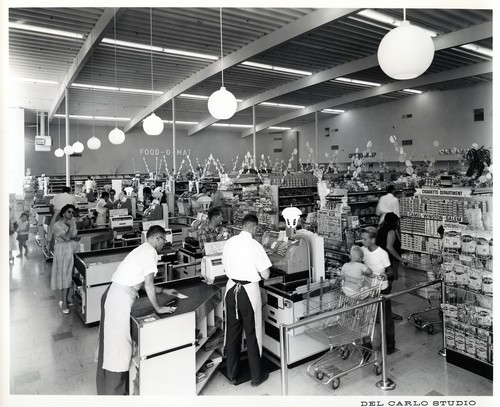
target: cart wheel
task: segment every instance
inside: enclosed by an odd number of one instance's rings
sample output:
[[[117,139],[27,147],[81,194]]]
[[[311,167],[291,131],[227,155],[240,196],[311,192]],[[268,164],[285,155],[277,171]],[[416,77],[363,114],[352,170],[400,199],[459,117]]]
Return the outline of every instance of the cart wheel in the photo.
[[[340,380],[341,379],[337,378],[332,381],[332,388],[335,390],[339,388],[340,384]]]
[[[341,354],[341,359],[344,360],[348,359],[350,355],[350,350],[351,349],[347,348],[343,350]]]
[[[317,380],[318,379],[320,381],[322,381],[324,377],[324,372],[318,371],[317,370],[315,375]]]
[[[381,373],[382,375],[382,365],[380,364],[378,365],[374,365],[374,370],[376,375],[379,376]]]
[[[431,323],[430,325],[427,325],[426,330],[428,334],[433,334],[434,332],[434,327]]]

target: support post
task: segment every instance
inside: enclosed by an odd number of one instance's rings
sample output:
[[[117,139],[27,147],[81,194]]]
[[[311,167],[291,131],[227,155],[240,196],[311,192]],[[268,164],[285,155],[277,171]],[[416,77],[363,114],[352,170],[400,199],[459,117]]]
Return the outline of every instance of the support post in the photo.
[[[253,141],[252,139],[253,147],[253,157],[254,161],[255,169],[257,169],[256,152],[256,122],[255,105],[252,106],[253,126]]]
[[[67,87],[65,90],[65,146],[70,145],[70,133],[69,112],[69,92]],[[66,186],[71,187],[70,182],[70,156],[65,153],[65,164],[66,182]]]
[[[173,144],[172,151],[172,163],[174,174],[176,170],[176,117],[175,112],[176,114],[175,103],[175,98],[176,97],[172,98],[172,140]]]
[[[391,379],[387,377],[386,361],[387,361],[386,337],[385,326],[385,305],[387,300],[385,296],[381,296],[381,300],[379,313],[380,317],[381,344],[382,356],[382,380],[376,383],[377,387],[382,390],[395,390],[396,385]]]
[[[320,164],[319,163],[319,159],[318,142],[318,113],[316,110],[315,115],[315,147],[316,159],[316,163]]]
[[[442,338],[443,348],[437,353],[441,356],[446,358],[446,349],[445,322],[443,313],[441,313],[442,327]],[[441,290],[441,304],[444,304],[446,300],[446,288],[444,282],[444,281],[441,277],[441,284],[440,282]]]
[[[280,324],[279,328],[280,334],[280,352],[281,374],[281,394],[284,396],[288,395],[288,367],[287,363],[288,359],[287,357],[288,353],[288,346],[286,329],[286,325]]]

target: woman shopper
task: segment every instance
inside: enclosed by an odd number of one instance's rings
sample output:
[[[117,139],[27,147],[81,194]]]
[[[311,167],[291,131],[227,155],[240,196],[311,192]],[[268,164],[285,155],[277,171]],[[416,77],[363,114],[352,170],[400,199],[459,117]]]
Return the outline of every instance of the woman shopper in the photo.
[[[68,300],[68,296],[71,285],[74,262],[73,254],[79,251],[79,243],[80,237],[77,236],[76,224],[73,220],[73,215],[76,211],[75,206],[68,204],[63,207],[60,212],[61,219],[54,223],[53,232],[55,242],[54,249],[54,255],[52,267],[51,284],[51,289],[60,291],[60,295],[59,306],[63,314],[69,314],[69,306],[72,305]]]

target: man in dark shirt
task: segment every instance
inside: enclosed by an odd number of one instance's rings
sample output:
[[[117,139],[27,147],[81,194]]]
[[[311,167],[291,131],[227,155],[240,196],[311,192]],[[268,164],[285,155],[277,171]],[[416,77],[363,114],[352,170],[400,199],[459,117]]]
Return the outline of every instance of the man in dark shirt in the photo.
[[[204,247],[206,242],[213,242],[221,240],[225,240],[230,237],[228,231],[224,228],[222,224],[223,218],[223,213],[220,207],[215,207],[208,210],[208,220],[198,231],[198,240],[203,253],[205,253]]]

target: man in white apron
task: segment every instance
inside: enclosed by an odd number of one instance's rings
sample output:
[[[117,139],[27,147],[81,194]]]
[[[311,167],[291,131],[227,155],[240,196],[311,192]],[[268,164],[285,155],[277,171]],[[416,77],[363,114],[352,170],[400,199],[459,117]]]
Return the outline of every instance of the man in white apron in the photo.
[[[252,382],[252,386],[258,386],[268,378],[268,372],[263,371],[261,362],[262,350],[262,303],[260,293],[259,280],[269,278],[269,269],[272,265],[262,245],[253,239],[259,222],[255,215],[248,214],[243,218],[242,227],[240,234],[229,239],[224,247],[222,260],[225,271],[229,279],[226,286],[225,302],[226,306],[226,361],[228,378],[235,385],[238,377],[242,334],[244,328],[247,342],[247,352]]]
[[[112,277],[112,283],[102,296],[101,303],[101,318],[99,334],[97,369],[96,382],[98,395],[128,395],[128,376],[132,355],[132,341],[130,333],[130,313],[133,303],[137,297],[137,292],[144,283],[148,298],[158,314],[174,312],[172,307],[159,306],[156,294],[164,293],[171,295],[177,295],[176,289],[166,289],[154,286],[154,277],[157,272],[157,253],[163,248],[165,241],[165,231],[161,226],[155,225],[149,228],[147,234],[147,241],[131,251],[119,265]]]

